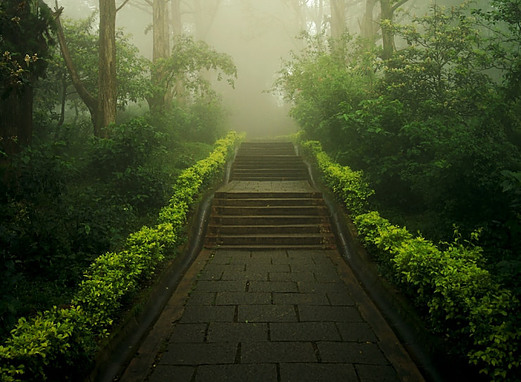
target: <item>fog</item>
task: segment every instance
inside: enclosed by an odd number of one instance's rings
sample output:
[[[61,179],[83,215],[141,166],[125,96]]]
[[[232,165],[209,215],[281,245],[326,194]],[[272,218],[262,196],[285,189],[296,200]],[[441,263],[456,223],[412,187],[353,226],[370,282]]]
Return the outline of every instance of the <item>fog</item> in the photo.
[[[322,28],[327,28],[330,12],[329,0],[192,0],[180,2],[181,29],[183,33],[191,34],[197,39],[203,39],[218,51],[229,54],[238,68],[238,78],[233,89],[224,83],[215,83],[215,88],[223,96],[223,101],[229,112],[230,127],[238,131],[246,131],[250,137],[281,135],[296,132],[296,125],[288,115],[289,107],[282,99],[269,91],[272,87],[283,60],[288,58],[291,51],[297,49],[299,41],[296,37],[304,29],[315,33]],[[132,41],[139,49],[142,55],[150,59],[152,55],[152,15],[150,1],[142,0],[129,0],[117,15],[117,26],[133,36]],[[59,0],[59,4],[64,7],[64,16],[72,18],[86,17],[98,8],[98,0]],[[358,35],[366,1],[354,0],[348,3],[345,18],[347,30]],[[428,0],[411,0],[407,2],[406,10],[415,13],[423,13],[432,1]],[[125,0],[116,0],[116,6],[122,5]],[[54,7],[54,0],[46,0],[50,6]],[[438,0],[445,3],[450,0]]]
[[[181,2],[182,31],[204,40],[218,51],[229,54],[237,67],[238,75],[233,89],[225,83],[215,83],[216,90],[222,95],[224,104],[229,111],[230,127],[235,130],[247,132],[249,137],[257,137],[289,134],[296,131],[296,125],[288,115],[289,105],[285,105],[281,99],[270,92],[277,74],[281,67],[281,60],[289,57],[289,52],[297,47],[296,37],[302,28],[299,24],[295,13],[289,6],[290,2],[278,0],[203,0],[198,2]],[[151,31],[152,17],[149,7],[141,0],[131,0],[117,14],[117,27],[132,35],[132,41],[139,48],[142,55],[150,59],[152,55],[152,35]],[[64,16],[71,18],[84,18],[98,8],[96,0],[59,0],[59,5],[64,7]],[[194,17],[196,3],[200,3],[205,30],[201,30]],[[54,0],[47,0],[48,4],[54,8]],[[117,7],[123,0],[118,0]]]
[[[218,50],[230,54],[238,68],[238,78],[234,89],[227,87],[220,87],[226,104],[231,112],[231,125],[233,129],[248,132],[248,136],[258,136],[288,134],[297,130],[288,115],[288,107],[282,101],[272,94],[265,92],[272,87],[277,72],[281,66],[281,58],[287,58],[290,50],[295,48],[295,42],[294,38],[298,32],[297,28],[287,27],[292,23],[284,22],[284,15],[288,15],[288,9],[278,0],[264,0],[262,1],[253,1],[248,5],[242,5],[237,2],[230,2],[221,8],[216,16],[211,32],[207,35],[207,41]]]

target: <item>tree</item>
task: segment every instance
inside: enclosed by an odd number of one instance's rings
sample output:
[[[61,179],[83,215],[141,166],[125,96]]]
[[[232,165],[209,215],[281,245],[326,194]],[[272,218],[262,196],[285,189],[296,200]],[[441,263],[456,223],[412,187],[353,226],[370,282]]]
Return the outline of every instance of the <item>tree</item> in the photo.
[[[394,14],[398,8],[407,2],[409,0],[380,0],[381,8],[381,12],[380,21],[382,33],[382,59],[386,60],[391,58],[394,51],[394,35],[392,26],[393,22]]]
[[[15,0],[3,0],[0,4],[0,48],[3,55],[0,61],[0,112],[1,116],[0,137],[5,154],[10,155],[20,151],[23,146],[27,145],[31,142],[33,131],[33,111],[34,89],[39,78],[43,77],[47,66],[46,62],[53,40],[51,36],[53,28],[52,12],[42,0],[29,1]]]
[[[96,136],[107,136],[107,126],[115,122],[117,101],[116,58],[115,27],[117,11],[129,1],[124,1],[120,7],[116,8],[115,0],[99,0],[99,7],[100,17],[98,47],[99,55],[99,69],[98,86],[99,92],[97,97],[87,90],[80,78],[77,72],[68,47],[61,23],[60,18],[63,8],[59,8],[56,0],[56,21],[59,41],[63,58],[70,73],[74,86],[91,113],[91,118]]]
[[[333,39],[340,39],[347,29],[346,22],[346,4],[345,0],[330,0],[331,14],[330,26],[331,30],[330,32]]]
[[[116,71],[116,40],[115,36],[116,32],[115,28],[116,22],[116,9],[115,0],[99,0],[100,17],[99,34],[99,84],[98,107],[98,112],[96,124],[96,135],[101,136],[106,136],[105,128],[116,121],[117,90]]]

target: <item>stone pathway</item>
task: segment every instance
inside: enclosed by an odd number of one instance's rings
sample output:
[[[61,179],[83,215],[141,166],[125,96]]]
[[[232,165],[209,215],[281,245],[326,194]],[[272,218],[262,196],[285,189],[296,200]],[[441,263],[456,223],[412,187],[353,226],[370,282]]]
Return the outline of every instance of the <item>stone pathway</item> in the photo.
[[[207,249],[202,250],[183,278],[160,316],[120,379],[124,382],[212,382],[229,381],[296,382],[317,381],[368,382],[423,381],[422,375],[381,314],[367,295],[349,267],[334,246],[317,245],[302,250],[306,233],[293,234],[293,239],[301,237],[295,243],[268,243],[269,235],[282,240],[283,235],[275,231],[288,231],[292,224],[298,229],[303,229],[302,223],[294,224],[287,215],[279,226],[266,223],[266,218],[257,211],[250,228],[274,232],[261,237],[264,245],[273,249],[259,249],[259,236],[251,236],[251,242],[238,243],[238,248],[220,249],[219,239],[226,235],[220,227],[210,234],[216,238]],[[318,199],[317,192],[306,180],[285,180],[289,173],[277,171],[273,156],[292,157],[292,146],[278,144],[267,157],[236,166],[237,179],[222,187],[216,194],[244,200],[245,206],[238,208],[233,205],[229,209],[251,211],[264,208],[268,211],[274,209],[273,203],[296,203],[294,193],[311,193]],[[262,145],[254,144],[244,153],[243,158],[262,158]],[[261,162],[261,169],[257,171],[251,162]],[[236,223],[231,228],[238,231],[244,227]],[[255,180],[256,172],[261,173],[262,181]],[[302,167],[293,158],[291,166]],[[216,215],[222,208],[213,206]],[[270,192],[276,196],[266,198]],[[240,221],[240,216],[236,216],[234,221]]]
[[[361,381],[423,381],[422,376],[378,311],[359,285],[350,269],[336,250],[280,251],[212,251],[204,250],[189,270],[147,339],[120,381],[148,381],[153,382],[176,381]]]

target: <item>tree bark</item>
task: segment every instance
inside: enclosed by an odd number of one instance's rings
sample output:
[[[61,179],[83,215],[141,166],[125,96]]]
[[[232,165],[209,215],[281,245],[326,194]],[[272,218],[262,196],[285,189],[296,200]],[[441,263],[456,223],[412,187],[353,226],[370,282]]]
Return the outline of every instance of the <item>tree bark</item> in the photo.
[[[345,0],[330,0],[331,14],[331,19],[330,23],[332,43],[331,48],[333,54],[340,60],[345,60],[344,42],[342,41],[342,37],[347,30],[346,21],[346,5]]]
[[[365,9],[364,15],[360,27],[361,37],[371,45],[374,44],[376,31],[373,16],[374,8],[376,4],[377,0],[366,0]]]
[[[8,157],[21,151],[22,147],[29,145],[32,139],[33,125],[33,88],[31,84],[27,84],[16,89],[11,90],[8,96],[0,102],[0,114],[3,118],[0,122],[0,137],[3,148]]]
[[[334,39],[340,39],[346,30],[346,5],[345,0],[330,0],[331,14],[331,20],[330,24],[331,28],[331,37]]]
[[[99,0],[100,17],[99,40],[99,70],[98,85],[99,89],[98,104],[98,115],[97,122],[95,126],[95,134],[98,136],[107,136],[106,127],[116,122],[117,98],[116,61],[116,47],[115,34],[116,12],[115,0]]]
[[[160,64],[160,60],[168,58],[170,54],[170,37],[168,0],[153,0],[152,4],[153,24],[153,58],[154,68],[151,74],[151,80],[155,90],[153,95],[147,99],[151,112],[156,113],[161,112],[170,101],[169,93],[165,83],[165,74]]]
[[[381,26],[382,34],[382,59],[386,60],[391,58],[394,50],[394,35],[389,25],[384,25],[387,23],[392,23],[393,19],[393,8],[391,7],[390,0],[380,0],[381,8],[381,16],[382,28]]]
[[[71,77],[72,82],[75,89],[78,94],[87,107],[91,115],[91,119],[94,127],[95,136],[97,131],[102,130],[97,126],[98,122],[98,99],[91,94],[84,86],[77,72],[68,48],[60,18],[63,8],[55,10],[55,15],[57,35],[60,46],[61,53]]]
[[[171,0],[171,20],[172,32],[174,36],[178,36],[182,34],[183,30],[181,14],[181,0]]]

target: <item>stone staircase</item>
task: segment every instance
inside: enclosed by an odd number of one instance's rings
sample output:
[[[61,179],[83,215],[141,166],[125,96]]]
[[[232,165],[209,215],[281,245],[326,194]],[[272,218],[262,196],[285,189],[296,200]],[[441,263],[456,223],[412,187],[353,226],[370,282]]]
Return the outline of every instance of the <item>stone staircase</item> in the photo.
[[[307,168],[300,157],[296,155],[294,147],[291,142],[272,142],[268,143],[256,142],[244,142],[238,150],[234,163],[232,164],[230,180],[253,181],[279,181],[308,180],[308,172]]]
[[[232,167],[231,182],[215,193],[205,244],[209,248],[234,249],[327,249],[335,247],[335,240],[329,221],[329,212],[320,193],[311,187],[308,181],[308,174],[306,166],[300,157],[296,155],[293,145],[289,142],[250,143],[246,142],[241,145]]]

